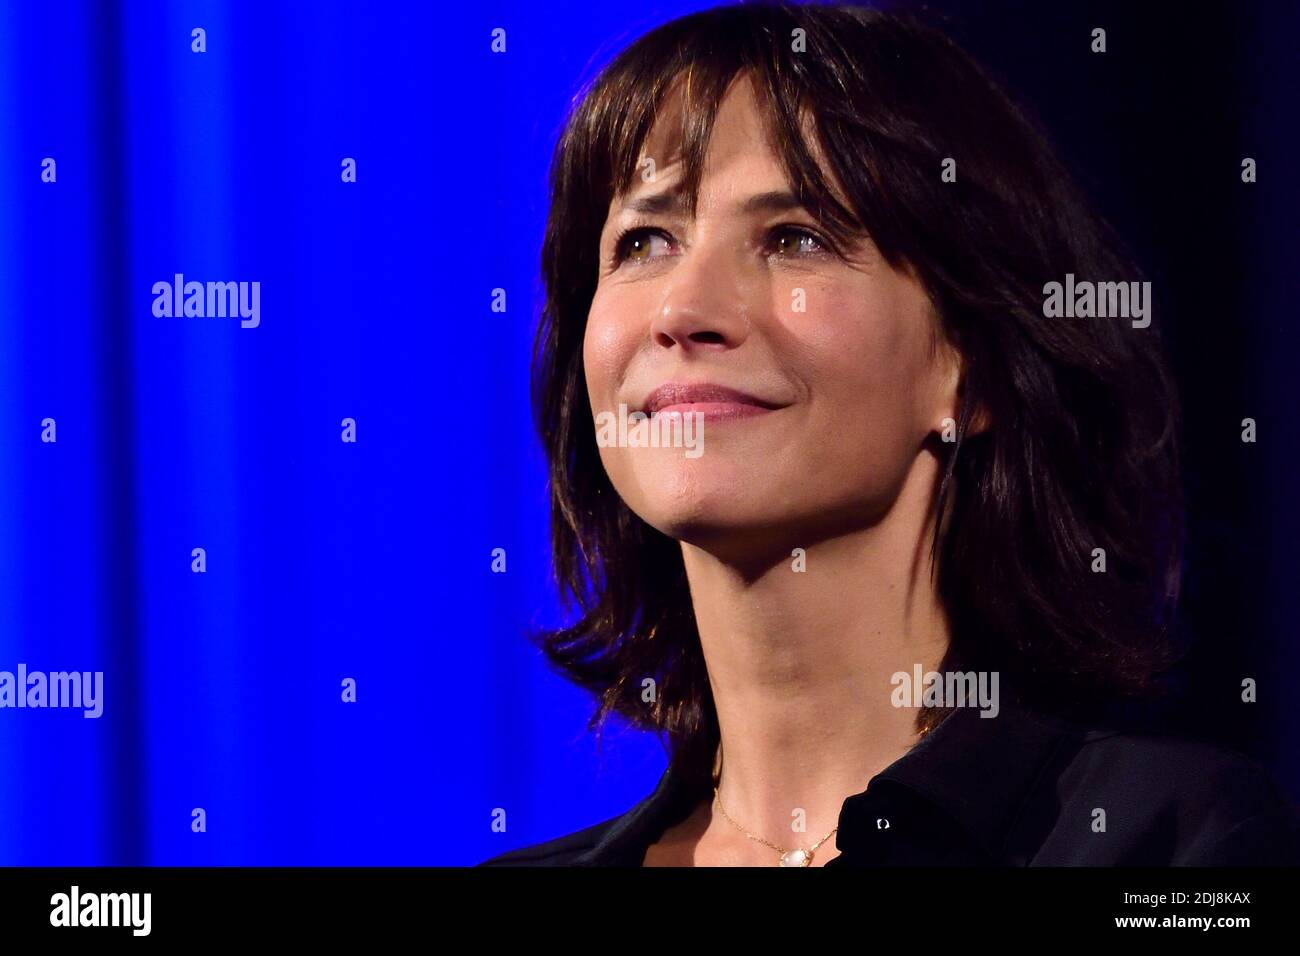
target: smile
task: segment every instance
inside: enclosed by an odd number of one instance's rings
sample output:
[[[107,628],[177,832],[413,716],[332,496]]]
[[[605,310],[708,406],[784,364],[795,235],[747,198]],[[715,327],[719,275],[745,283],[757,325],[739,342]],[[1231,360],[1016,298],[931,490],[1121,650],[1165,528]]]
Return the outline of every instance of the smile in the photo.
[[[707,401],[703,402],[680,402],[662,407],[651,413],[651,419],[675,414],[684,415],[699,415],[709,422],[718,422],[739,419],[746,419],[769,414],[776,409],[757,405],[733,401]]]
[[[724,386],[712,384],[667,383],[656,388],[648,395],[642,405],[643,412],[652,417],[668,414],[694,414],[712,422],[746,419],[767,414],[784,406],[775,402]]]

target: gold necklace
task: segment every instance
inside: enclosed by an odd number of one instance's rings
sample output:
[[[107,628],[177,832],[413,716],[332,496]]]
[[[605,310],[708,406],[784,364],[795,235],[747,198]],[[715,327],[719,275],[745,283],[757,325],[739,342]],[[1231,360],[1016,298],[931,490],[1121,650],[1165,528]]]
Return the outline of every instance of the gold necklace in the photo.
[[[743,833],[747,838],[760,843],[777,851],[779,855],[777,866],[788,867],[807,867],[811,865],[816,850],[838,831],[838,826],[834,828],[823,838],[808,848],[797,847],[789,849],[774,844],[746,830],[726,813],[721,804],[718,779],[720,779],[721,747],[719,746],[715,759],[714,776],[715,805],[724,818]],[[934,728],[928,727],[919,732],[918,739],[925,737]]]
[[[750,839],[776,850],[779,856],[777,865],[783,867],[806,867],[811,865],[816,850],[838,830],[838,826],[816,843],[806,848],[797,847],[789,849],[774,844],[744,829],[726,813],[721,804],[719,790],[719,786],[715,783],[715,804],[724,818],[743,833]]]

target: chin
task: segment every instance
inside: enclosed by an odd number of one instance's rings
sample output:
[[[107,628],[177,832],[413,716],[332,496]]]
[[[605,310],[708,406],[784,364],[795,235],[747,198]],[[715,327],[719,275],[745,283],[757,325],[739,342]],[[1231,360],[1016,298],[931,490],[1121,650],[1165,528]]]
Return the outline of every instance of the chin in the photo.
[[[665,527],[691,527],[700,523],[730,525],[763,518],[765,500],[772,500],[766,489],[761,465],[751,462],[725,460],[719,457],[682,460],[679,452],[677,457],[662,457],[653,461],[640,463],[628,483],[631,495],[624,494],[624,499],[651,524],[661,530]],[[614,482],[622,495],[621,482]]]
[[[782,500],[780,496],[752,483],[748,487],[716,486],[694,483],[682,494],[643,499],[633,509],[646,523],[672,539],[701,549],[738,566],[767,562],[788,556],[787,541],[799,536],[792,531],[801,524],[780,513],[774,506]]]
[[[771,455],[725,454],[717,448],[695,460],[685,460],[679,450],[606,461],[607,472],[618,494],[637,516],[664,535],[714,553],[763,551],[768,542],[786,537],[783,532],[802,523],[795,518],[804,511],[800,490],[806,488],[807,475],[784,481]]]

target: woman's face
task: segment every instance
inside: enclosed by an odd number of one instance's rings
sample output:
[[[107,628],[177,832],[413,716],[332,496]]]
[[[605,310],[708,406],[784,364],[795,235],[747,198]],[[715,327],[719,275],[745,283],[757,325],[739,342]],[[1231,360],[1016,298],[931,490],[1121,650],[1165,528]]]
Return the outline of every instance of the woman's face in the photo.
[[[889,510],[918,463],[936,466],[921,445],[946,417],[956,417],[957,361],[940,336],[932,356],[936,319],[917,280],[888,266],[868,239],[838,256],[823,239],[821,226],[794,201],[779,161],[767,143],[751,86],[741,77],[720,105],[704,168],[695,219],[671,204],[681,168],[672,146],[656,128],[648,138],[642,156],[653,160],[626,196],[613,199],[600,239],[601,268],[585,331],[584,358],[589,400],[596,416],[664,407],[703,414],[702,443],[694,454],[681,447],[600,447],[602,462],[615,489],[635,514],[666,535],[704,547],[786,547],[878,521]]]

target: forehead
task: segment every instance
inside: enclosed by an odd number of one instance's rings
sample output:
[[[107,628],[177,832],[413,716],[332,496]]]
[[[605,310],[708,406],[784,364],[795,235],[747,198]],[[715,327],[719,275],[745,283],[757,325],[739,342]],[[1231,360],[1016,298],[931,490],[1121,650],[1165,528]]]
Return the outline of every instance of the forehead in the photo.
[[[705,167],[746,160],[779,167],[767,130],[765,117],[749,78],[742,75],[734,80],[721,99],[710,131]],[[662,167],[679,164],[681,160],[683,128],[691,119],[684,115],[684,96],[679,86],[666,99],[641,148],[641,157],[654,159],[657,166]]]
[[[756,90],[751,76],[743,72],[733,78],[720,99],[707,134],[707,142],[700,166],[699,203],[702,207],[791,186],[789,172],[775,144],[769,105]],[[684,141],[686,128],[700,123],[702,117],[689,115],[691,99],[686,87],[690,76],[675,82],[656,110],[656,117],[638,151],[637,165],[623,192],[615,191],[608,206],[613,213],[631,200],[666,191],[684,177]],[[838,182],[825,163],[811,117],[805,114],[800,119],[803,147],[839,195]]]

